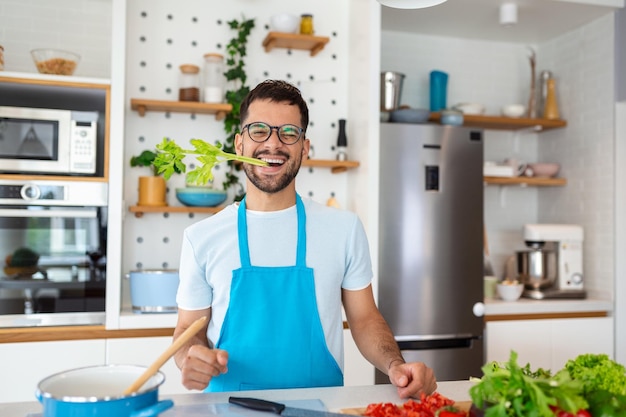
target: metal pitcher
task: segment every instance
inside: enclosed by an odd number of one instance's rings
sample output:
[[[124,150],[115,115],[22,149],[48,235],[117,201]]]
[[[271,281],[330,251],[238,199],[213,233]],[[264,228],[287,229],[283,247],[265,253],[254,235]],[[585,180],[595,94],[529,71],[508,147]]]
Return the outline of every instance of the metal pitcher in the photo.
[[[403,82],[405,75],[397,72],[388,71],[381,73],[380,96],[381,101],[380,106],[380,111],[392,111],[399,108],[400,104]]]

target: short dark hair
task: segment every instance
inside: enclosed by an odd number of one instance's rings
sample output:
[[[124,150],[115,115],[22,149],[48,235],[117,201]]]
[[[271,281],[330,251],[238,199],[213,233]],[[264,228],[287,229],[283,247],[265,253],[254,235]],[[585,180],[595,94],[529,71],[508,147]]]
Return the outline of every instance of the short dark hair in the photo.
[[[246,95],[241,104],[240,109],[240,120],[243,122],[247,117],[250,104],[256,100],[269,100],[273,102],[287,102],[291,105],[297,105],[300,111],[302,127],[306,133],[309,120],[308,109],[307,105],[301,94],[299,89],[293,85],[285,81],[279,80],[267,80],[260,83]]]

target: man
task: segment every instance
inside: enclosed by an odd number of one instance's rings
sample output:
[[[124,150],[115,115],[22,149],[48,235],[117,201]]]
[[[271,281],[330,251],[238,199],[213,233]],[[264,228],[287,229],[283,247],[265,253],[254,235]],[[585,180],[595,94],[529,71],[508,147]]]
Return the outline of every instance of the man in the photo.
[[[437,388],[433,371],[422,363],[405,363],[387,324],[375,305],[371,285],[372,271],[368,245],[363,226],[355,213],[330,208],[307,199],[303,201],[296,192],[295,179],[303,159],[307,157],[310,144],[305,134],[308,123],[308,109],[297,88],[286,82],[269,80],[255,87],[242,102],[240,113],[242,129],[235,139],[236,154],[258,158],[268,162],[266,167],[243,164],[246,178],[246,196],[240,204],[232,204],[213,216],[191,226],[185,230],[181,254],[178,321],[174,334],[175,339],[198,318],[207,316],[208,328],[201,331],[174,356],[182,375],[183,384],[188,388],[227,391],[325,386],[343,385],[343,345],[342,304],[355,342],[366,359],[389,376],[401,398],[431,393]]]

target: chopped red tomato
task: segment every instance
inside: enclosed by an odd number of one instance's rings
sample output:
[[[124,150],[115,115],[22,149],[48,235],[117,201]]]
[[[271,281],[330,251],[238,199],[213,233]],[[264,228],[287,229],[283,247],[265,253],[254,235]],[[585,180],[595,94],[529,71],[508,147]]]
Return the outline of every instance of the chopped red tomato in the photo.
[[[419,401],[411,399],[404,403],[401,407],[391,403],[374,403],[368,405],[365,412],[365,416],[370,417],[456,417],[465,416],[465,413],[460,414],[450,415],[437,416],[437,411],[445,407],[453,405],[454,401],[438,393],[434,393],[430,395],[421,394]]]
[[[465,417],[467,413],[459,408],[452,405],[448,405],[441,408],[436,412],[436,417]]]

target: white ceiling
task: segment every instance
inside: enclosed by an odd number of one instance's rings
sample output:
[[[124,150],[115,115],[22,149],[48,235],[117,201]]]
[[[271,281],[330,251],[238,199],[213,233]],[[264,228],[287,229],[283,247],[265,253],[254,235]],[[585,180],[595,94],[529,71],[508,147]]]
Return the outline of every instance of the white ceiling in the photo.
[[[624,0],[449,0],[442,4],[431,8],[407,10],[382,7],[382,30],[455,37],[522,43],[538,43],[548,40],[613,12],[624,5]],[[499,22],[499,8],[502,3],[516,3],[518,7],[518,24],[503,27]]]

